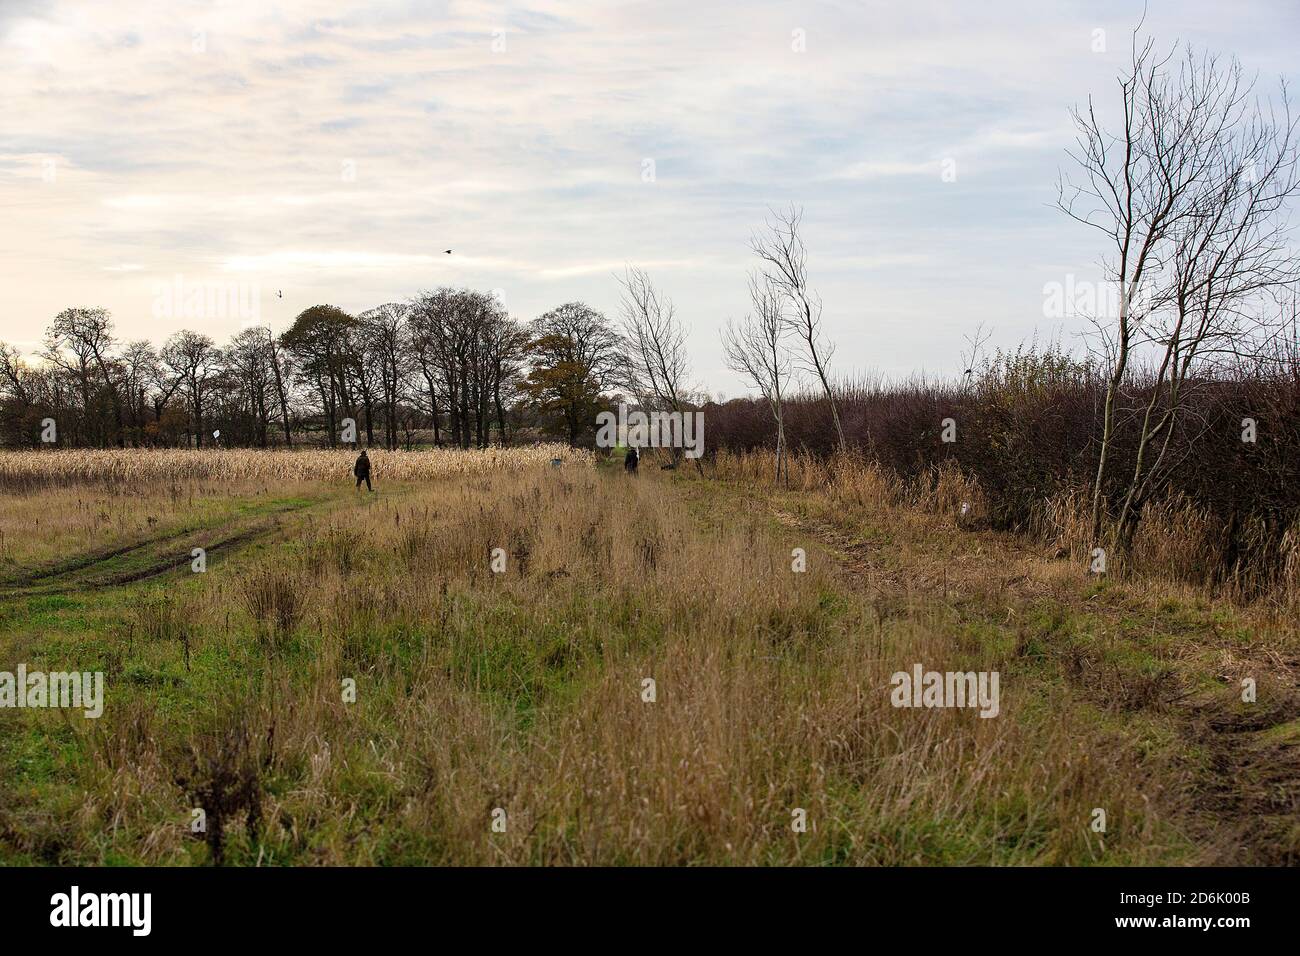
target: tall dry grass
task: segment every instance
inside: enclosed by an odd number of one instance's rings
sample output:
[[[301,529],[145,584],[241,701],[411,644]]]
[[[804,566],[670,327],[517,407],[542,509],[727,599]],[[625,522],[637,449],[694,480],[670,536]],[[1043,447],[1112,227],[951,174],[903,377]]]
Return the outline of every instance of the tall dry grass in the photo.
[[[356,454],[355,450],[162,449],[52,450],[0,451],[0,482],[12,490],[43,484],[95,482],[153,486],[163,482],[273,480],[290,482],[348,479]],[[374,481],[409,481],[438,479],[546,463],[555,458],[576,462],[590,461],[589,453],[556,444],[541,444],[527,447],[468,450],[440,448],[416,451],[374,451],[371,456]]]
[[[1051,512],[1073,507],[1077,494],[1090,494],[1097,469],[1106,383],[1095,367],[1081,365],[1050,343],[995,354],[962,382],[925,380],[845,382],[838,388],[837,405],[849,447],[909,482],[924,479],[945,465],[957,467],[982,489],[987,523],[997,530],[1022,532],[1055,518],[1062,526],[1074,520]],[[1136,543],[1128,563],[1162,568],[1193,583],[1205,581],[1243,597],[1274,597],[1290,588],[1293,531],[1300,509],[1300,368],[1291,349],[1262,360],[1258,355],[1233,366],[1201,369],[1180,393],[1180,410],[1162,439],[1171,441],[1146,517],[1152,521],[1146,544]],[[1114,517],[1135,473],[1142,415],[1153,394],[1165,395],[1152,368],[1138,365],[1120,392],[1103,492]],[[776,438],[769,412],[761,400],[737,399],[705,406],[709,451],[771,449]],[[785,434],[790,447],[829,459],[839,442],[823,395],[791,395],[785,409]],[[941,424],[947,418],[957,425],[956,441],[942,441]],[[1257,434],[1245,437],[1246,421],[1258,424]],[[1168,409],[1157,401],[1157,416]]]
[[[276,500],[305,499],[322,496],[322,483],[264,479],[256,481],[176,480],[153,482],[94,481],[58,484],[46,479],[33,482],[26,476],[17,488],[9,486],[10,493],[0,495],[0,577],[6,571],[28,571],[37,566],[55,565],[97,549],[106,550],[205,526],[217,525],[243,508]]]
[[[1107,573],[1155,576],[1192,585],[1239,600],[1260,600],[1291,607],[1300,602],[1300,517],[1293,520],[1279,541],[1259,517],[1245,517],[1236,528],[1226,528],[1223,518],[1179,495],[1146,503],[1129,553],[1108,553]],[[943,462],[908,479],[877,462],[857,454],[818,457],[800,452],[789,457],[789,480],[779,487],[822,494],[843,505],[905,519],[918,513],[954,520],[964,529],[984,529],[993,525],[988,497],[979,482],[954,462]],[[1068,488],[1025,506],[1029,517],[1022,532],[1050,552],[1087,567],[1096,544],[1091,535],[1091,497],[1082,489]],[[761,449],[747,452],[719,451],[711,460],[710,473],[715,477],[773,485],[775,453]],[[1103,540],[1114,539],[1113,528],[1104,525]]]
[[[0,575],[60,562],[94,548],[106,550],[204,527],[219,528],[241,516],[295,507],[352,487],[353,451],[191,450],[49,450],[0,453],[0,485],[7,493],[0,495]],[[395,483],[424,482],[510,469],[539,467],[558,457],[570,464],[586,464],[591,454],[552,444],[509,449],[376,452],[372,455],[373,482],[381,492]]]
[[[93,861],[276,863],[601,864],[768,864],[1071,863],[1163,860],[1188,852],[1173,832],[1177,803],[1150,780],[1164,768],[1072,704],[1056,684],[1032,681],[1014,646],[974,641],[923,605],[883,615],[842,585],[815,552],[808,572],[792,574],[790,548],[759,515],[727,514],[708,528],[663,481],[582,470],[535,469],[461,477],[314,521],[299,538],[189,581],[190,593],[173,595],[189,620],[194,673],[181,677],[181,647],[151,647],[150,665],[179,681],[165,692],[110,675],[111,699],[101,722],[72,736],[77,802],[33,804],[24,790],[12,789],[0,841],[29,858]],[[889,705],[890,675],[918,661],[933,669],[1001,670],[1002,714],[986,720],[967,710],[900,710]],[[187,826],[196,801],[221,811],[221,847],[193,836]],[[1106,846],[1086,825],[1094,806],[1108,807]],[[490,570],[495,547],[508,554],[505,573]],[[808,832],[791,829],[795,809],[807,810]],[[340,695],[344,680],[356,681],[355,704]],[[491,829],[496,809],[506,811],[506,831]],[[656,700],[642,699],[646,678],[655,680]]]
[[[837,454],[824,458],[797,452],[789,457],[789,480],[780,482],[780,488],[802,492],[821,492],[850,505],[876,511],[916,508],[947,517],[960,517],[963,523],[973,527],[987,522],[988,513],[985,497],[980,486],[954,463],[944,462],[910,479],[903,478],[878,462],[858,454]],[[710,476],[731,480],[740,479],[772,484],[775,465],[775,455],[766,449],[747,452],[719,451],[710,463]]]

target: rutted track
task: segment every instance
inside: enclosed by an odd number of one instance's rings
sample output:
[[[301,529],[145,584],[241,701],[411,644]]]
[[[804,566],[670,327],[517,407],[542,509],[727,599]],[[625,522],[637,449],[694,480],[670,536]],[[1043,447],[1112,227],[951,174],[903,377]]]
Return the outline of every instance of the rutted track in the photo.
[[[176,531],[90,552],[68,560],[0,580],[0,600],[33,596],[65,594],[118,587],[155,578],[189,565],[193,548],[203,548],[208,558],[232,552],[251,543],[274,535],[284,527],[284,518],[339,504],[336,499],[325,499],[305,504],[292,504],[250,518],[236,519],[215,527]]]
[[[1289,743],[1263,744],[1256,734],[1289,726],[1300,712],[1300,660],[1274,660],[1282,676],[1283,698],[1262,708],[1252,723],[1233,716],[1219,701],[1204,694],[1180,693],[1178,685],[1150,705],[1172,718],[1180,736],[1204,749],[1210,756],[1208,769],[1200,774],[1192,796],[1196,817],[1189,826],[1199,843],[1216,849],[1223,863],[1254,865],[1296,865],[1288,835],[1300,810],[1300,745]],[[897,567],[900,555],[895,548],[890,555],[895,561],[884,561],[883,548],[865,543],[832,521],[797,516],[768,502],[772,515],[782,526],[812,536],[835,561],[848,584],[870,594],[879,614],[880,603],[892,597],[928,592],[935,602],[948,600],[948,577],[939,582],[930,567]],[[1099,698],[1086,679],[1086,672],[1064,668],[1078,692],[1104,708],[1114,702]],[[1008,593],[1015,594],[1030,586],[1028,576],[1009,578]],[[1017,597],[1029,598],[1027,590]]]

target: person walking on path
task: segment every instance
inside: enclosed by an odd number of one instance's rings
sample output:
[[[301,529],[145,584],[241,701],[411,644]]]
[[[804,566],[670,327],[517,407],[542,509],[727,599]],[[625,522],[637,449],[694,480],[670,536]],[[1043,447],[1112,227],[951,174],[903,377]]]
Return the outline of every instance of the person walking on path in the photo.
[[[371,466],[368,458],[367,451],[363,449],[354,466],[354,474],[356,478],[356,489],[359,490],[364,480],[368,492],[373,490],[370,478]]]

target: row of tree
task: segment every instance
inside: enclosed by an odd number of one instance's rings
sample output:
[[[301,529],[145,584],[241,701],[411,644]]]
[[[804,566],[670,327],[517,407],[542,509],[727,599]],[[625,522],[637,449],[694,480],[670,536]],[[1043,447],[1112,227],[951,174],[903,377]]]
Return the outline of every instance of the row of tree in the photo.
[[[469,449],[531,436],[559,437],[575,445],[591,439],[597,414],[622,395],[646,409],[683,411],[689,400],[685,333],[671,304],[645,273],[631,268],[619,280],[625,292],[618,321],[578,302],[564,304],[527,323],[512,318],[494,295],[469,289],[441,288],[353,315],[331,304],[309,307],[279,336],[266,327],[246,328],[222,347],[202,332],[179,330],[158,347],[148,341],[119,341],[111,315],[102,308],[67,309],[54,318],[34,362],[0,341],[0,442],[36,446],[51,435],[42,423],[53,419],[58,444],[71,447],[240,445],[262,447],[308,443],[335,446],[347,438],[350,419],[357,443],[394,449],[425,440]]]

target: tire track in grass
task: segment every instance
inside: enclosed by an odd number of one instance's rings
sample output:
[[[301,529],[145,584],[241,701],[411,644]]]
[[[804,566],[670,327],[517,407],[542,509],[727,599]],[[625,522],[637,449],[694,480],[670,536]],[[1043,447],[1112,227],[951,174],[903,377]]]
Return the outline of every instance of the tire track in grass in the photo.
[[[0,578],[0,589],[26,588],[42,582],[67,576],[150,549],[160,551],[173,543],[190,539],[214,528],[184,528],[92,551],[66,560],[36,568],[25,573]],[[276,516],[305,509],[321,502],[305,504],[289,503],[270,510],[269,515]]]
[[[1272,655],[1280,677],[1284,698],[1250,715],[1237,712],[1212,693],[1182,693],[1177,681],[1168,694],[1140,702],[1136,709],[1171,718],[1180,739],[1208,753],[1207,766],[1199,771],[1190,799],[1193,837],[1219,849],[1224,863],[1254,865],[1295,865],[1300,859],[1300,662]],[[868,593],[877,609],[887,597],[925,593],[935,601],[947,602],[949,585],[946,572],[941,584],[931,568],[917,566],[891,570],[880,560],[884,548],[861,540],[832,521],[797,515],[766,499],[767,508],[781,525],[813,537],[836,563],[851,586]],[[1086,669],[1063,665],[1062,670],[1082,697],[1103,708],[1117,706],[1088,682]],[[1039,595],[1029,574],[1010,578],[1008,592],[1026,604]],[[1107,626],[1118,626],[1122,614],[1103,605],[1090,605],[1087,613],[1107,618]],[[1065,601],[1062,608],[1070,613],[1080,611]],[[992,619],[993,608],[982,607]],[[904,561],[901,550],[892,549]]]
[[[252,543],[272,536],[283,528],[285,518],[347,505],[351,499],[326,498],[303,503],[292,502],[253,516],[224,522],[215,527],[168,533],[98,551],[40,569],[34,573],[0,582],[0,600],[104,590],[149,580],[191,565],[193,548],[203,548],[206,557],[232,553]],[[139,565],[113,570],[113,566],[135,557],[143,560]]]

